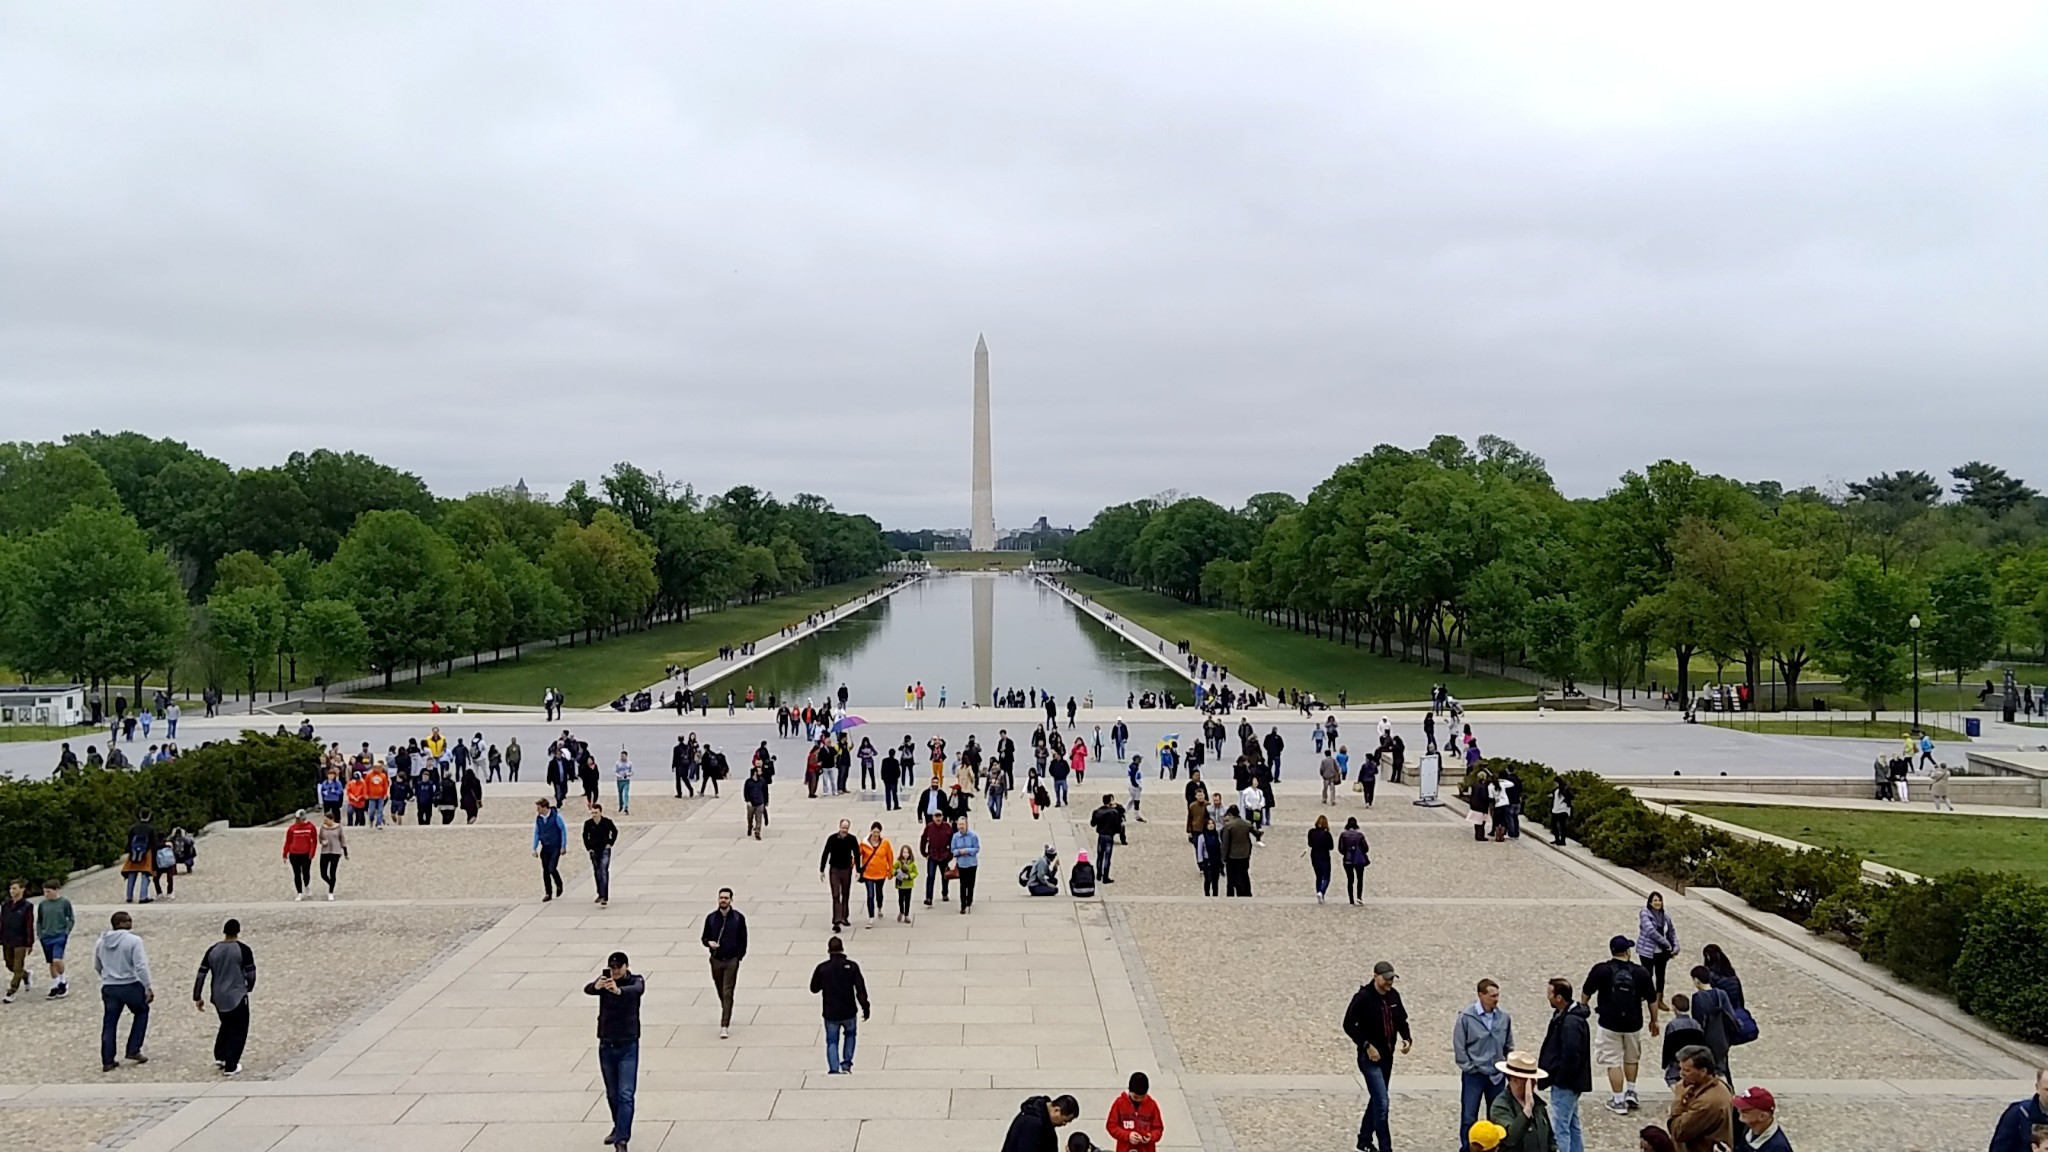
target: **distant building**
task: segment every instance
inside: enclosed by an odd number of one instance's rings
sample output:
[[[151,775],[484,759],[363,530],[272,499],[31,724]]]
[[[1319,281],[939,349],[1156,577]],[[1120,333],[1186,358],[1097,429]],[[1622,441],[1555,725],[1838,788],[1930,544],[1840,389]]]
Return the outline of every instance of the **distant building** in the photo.
[[[513,493],[516,499],[523,502],[530,499],[530,492],[522,476],[513,489]]]
[[[1016,531],[1000,537],[997,546],[1000,551],[1025,551],[1056,550],[1064,546],[1065,541],[1075,535],[1075,530],[1070,527],[1058,528],[1050,526],[1045,516],[1040,516],[1030,528]]]
[[[86,723],[85,688],[81,685],[0,685],[0,724],[71,726]]]

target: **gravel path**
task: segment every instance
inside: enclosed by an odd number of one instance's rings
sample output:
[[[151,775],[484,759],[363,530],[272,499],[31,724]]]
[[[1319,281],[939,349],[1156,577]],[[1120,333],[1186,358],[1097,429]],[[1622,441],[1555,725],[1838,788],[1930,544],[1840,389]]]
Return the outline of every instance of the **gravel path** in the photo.
[[[1552,975],[1580,981],[1618,927],[1635,921],[1633,906],[1572,905],[1307,907],[1221,899],[1198,906],[1131,904],[1128,916],[1185,1064],[1196,1073],[1347,1073],[1355,1066],[1354,1050],[1339,1029],[1344,1007],[1379,958],[1396,963],[1416,1036],[1415,1051],[1396,1065],[1416,1073],[1452,1074],[1449,1041],[1455,1014],[1471,1001],[1476,979],[1490,976],[1504,988],[1503,1006],[1517,1019],[1516,1042],[1536,1048],[1549,1015],[1541,992]],[[1732,1057],[1736,1078],[1809,1077],[1819,1068],[1836,1077],[1969,1078],[1983,1072],[1885,1016],[1837,995],[1811,977],[1764,954],[1736,955],[1749,1001],[1763,1027],[1761,1038]],[[1457,895],[1478,894],[1484,887],[1459,878]],[[1683,938],[1689,926],[1682,914],[1677,920]],[[1707,942],[1694,936],[1687,949]]]
[[[141,1109],[121,1106],[76,1107],[36,1107],[32,1097],[26,1101],[14,1101],[7,1103],[0,1131],[0,1146],[17,1149],[34,1149],[38,1152],[87,1152],[134,1123],[141,1115]]]
[[[1885,1149],[1889,1152],[1980,1152],[2006,1101],[1968,1098],[1910,1099],[1822,1097],[1803,1100],[1790,1093],[1780,1093],[1779,1120],[1798,1148]],[[1219,1095],[1218,1106],[1238,1148],[1351,1148],[1365,1101],[1309,1092],[1278,1095]],[[1397,1080],[1391,1104],[1390,1129],[1399,1147],[1448,1147],[1458,1119],[1458,1099],[1453,1093],[1401,1094]],[[1588,1152],[1638,1152],[1637,1130],[1661,1122],[1663,1099],[1644,1094],[1645,1110],[1627,1118],[1613,1116],[1589,1096],[1580,1111]]]
[[[243,939],[257,956],[258,986],[252,998],[252,1032],[244,1061],[246,1077],[260,1078],[292,1060],[366,1005],[387,997],[419,967],[468,934],[497,922],[503,907],[422,907],[395,909],[357,909],[324,903],[239,909]],[[219,1078],[210,1058],[217,1020],[211,1009],[195,1011],[190,995],[192,979],[203,951],[219,938],[220,920],[212,916],[161,912],[152,907],[135,909],[135,928],[148,950],[156,993],[145,1048],[151,1062],[102,1074],[98,1050],[101,1004],[91,953],[103,917],[85,917],[72,939],[71,992],[64,1000],[48,1001],[40,969],[34,991],[0,1008],[0,1083],[98,1083],[203,1081]],[[125,1046],[130,1021],[124,1019],[119,1040]]]

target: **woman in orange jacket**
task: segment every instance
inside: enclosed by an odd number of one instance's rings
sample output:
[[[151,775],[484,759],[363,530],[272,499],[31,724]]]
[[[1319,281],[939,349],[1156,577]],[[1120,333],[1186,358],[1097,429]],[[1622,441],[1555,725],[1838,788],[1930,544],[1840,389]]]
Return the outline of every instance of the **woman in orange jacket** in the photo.
[[[865,886],[868,920],[867,927],[872,929],[885,905],[885,885],[894,876],[895,856],[891,843],[884,837],[881,823],[872,823],[868,838],[858,845],[856,863]]]

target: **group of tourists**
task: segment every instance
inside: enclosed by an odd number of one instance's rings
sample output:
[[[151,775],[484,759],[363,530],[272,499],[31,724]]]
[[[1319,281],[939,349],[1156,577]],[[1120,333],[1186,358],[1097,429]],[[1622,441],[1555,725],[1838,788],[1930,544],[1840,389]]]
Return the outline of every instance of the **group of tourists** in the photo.
[[[1932,736],[1922,729],[1903,735],[1899,752],[1890,756],[1880,754],[1874,761],[1875,800],[1905,803],[1910,800],[1910,777],[1925,771],[1930,784],[1929,795],[1936,809],[1955,810],[1949,798],[1949,781],[1953,773],[1947,764],[1935,759]]]
[[[88,744],[82,761],[67,741],[61,744],[55,769],[58,776],[85,768],[123,770],[134,768],[147,768],[158,763],[174,760],[181,754],[178,745],[171,741],[148,745],[138,763],[131,761],[118,742],[110,740],[106,754],[102,755],[97,745]]]
[[[341,824],[382,829],[389,822],[403,823],[411,807],[419,825],[432,824],[435,811],[440,811],[442,824],[451,824],[458,808],[472,824],[480,811],[485,781],[518,780],[524,753],[515,737],[502,750],[494,743],[487,745],[480,731],[467,740],[447,737],[435,726],[424,738],[409,738],[404,745],[392,744],[380,758],[365,741],[354,755],[345,752],[337,741],[329,744],[322,755],[322,778],[315,787],[316,809]]]

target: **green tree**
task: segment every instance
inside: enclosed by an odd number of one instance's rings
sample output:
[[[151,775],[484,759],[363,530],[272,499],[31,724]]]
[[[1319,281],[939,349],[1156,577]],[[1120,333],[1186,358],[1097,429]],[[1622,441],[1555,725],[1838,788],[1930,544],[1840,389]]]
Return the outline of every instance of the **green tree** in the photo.
[[[290,477],[304,501],[308,519],[300,526],[300,539],[318,560],[329,558],[363,513],[375,510],[404,510],[424,519],[434,512],[434,498],[419,478],[358,453],[318,449],[310,453],[293,452],[279,471]],[[293,549],[280,546],[273,551],[289,552]]]
[[[152,550],[136,523],[119,510],[82,504],[6,551],[9,571],[0,577],[11,589],[7,617],[0,629],[0,659],[23,676],[77,676],[95,684],[112,682],[116,676],[131,680],[139,698],[143,674],[167,667],[182,647],[189,618],[182,588],[164,553]]]
[[[655,515],[652,535],[657,549],[656,567],[659,595],[667,607],[687,619],[694,605],[710,606],[722,603],[738,586],[740,551],[728,526],[708,514],[671,505]]]
[[[1132,564],[1136,577],[1146,585],[1187,602],[1200,597],[1202,569],[1213,559],[1240,559],[1250,550],[1249,527],[1245,520],[1212,501],[1197,497],[1175,502],[1150,516],[1132,546]]]
[[[81,506],[108,509],[120,508],[118,493],[98,463],[83,450],[66,444],[0,443],[0,535],[15,535],[44,530],[57,523],[71,508]]]
[[[1958,553],[1934,575],[1927,588],[1931,619],[1925,622],[1925,650],[1934,668],[1953,670],[1956,683],[1996,655],[2006,628],[1996,601],[1994,580],[1990,563],[1982,553]]]
[[[1816,612],[1816,649],[1822,665],[1839,675],[1846,689],[1865,700],[1873,720],[1887,698],[1907,686],[1910,637],[1908,622],[1914,607],[1914,590],[1905,577],[1885,571],[1874,558],[1858,554],[1844,562],[1842,573],[1823,593]]]
[[[1524,628],[1531,667],[1542,676],[1563,683],[1576,675],[1581,665],[1581,621],[1577,606],[1565,596],[1552,594],[1530,602],[1526,612]]]
[[[1953,489],[1965,505],[1980,509],[1996,519],[2034,499],[2037,493],[2002,468],[1979,461],[1972,461],[1951,470],[1950,476],[1957,481]]]
[[[343,600],[319,598],[306,601],[300,606],[292,630],[296,636],[300,655],[308,664],[310,672],[321,686],[323,700],[329,686],[337,676],[359,667],[369,653],[369,634],[353,605]]]
[[[456,621],[457,562],[449,543],[414,514],[406,511],[375,511],[362,514],[321,573],[321,590],[326,596],[348,602],[357,612],[367,631],[369,660],[389,687],[394,670],[404,662],[420,663],[447,649]]]
[[[266,670],[276,655],[283,637],[285,609],[281,589],[271,586],[245,586],[212,594],[207,601],[209,636],[213,647],[233,670],[245,677],[250,711],[254,709],[258,670]]]

